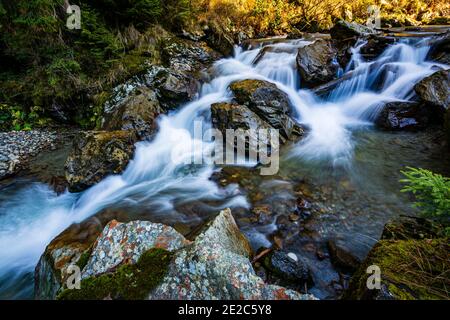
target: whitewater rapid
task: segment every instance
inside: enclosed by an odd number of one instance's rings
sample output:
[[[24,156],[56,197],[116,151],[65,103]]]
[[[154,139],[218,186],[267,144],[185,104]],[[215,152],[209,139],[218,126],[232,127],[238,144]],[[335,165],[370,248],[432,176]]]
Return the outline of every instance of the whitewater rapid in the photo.
[[[5,281],[0,286],[8,286],[7,281],[14,281],[7,275],[32,273],[40,256],[51,240],[71,224],[82,221],[108,207],[122,204],[150,207],[162,213],[175,210],[175,203],[188,203],[192,201],[215,201],[221,203],[216,210],[227,207],[249,207],[247,199],[241,195],[236,184],[221,189],[210,178],[216,168],[207,161],[202,165],[186,165],[186,160],[196,157],[209,157],[210,153],[206,150],[200,154],[193,152],[198,145],[209,145],[194,139],[193,128],[195,121],[203,120],[206,127],[210,126],[210,107],[213,103],[232,100],[232,95],[228,87],[234,81],[249,79],[258,79],[272,82],[289,95],[297,121],[308,128],[308,136],[290,150],[290,156],[304,159],[329,161],[334,165],[350,163],[354,146],[351,133],[361,127],[370,126],[382,106],[387,102],[408,100],[412,98],[415,83],[434,72],[435,63],[425,61],[429,48],[415,40],[403,41],[389,47],[376,61],[365,62],[358,52],[364,42],[359,42],[353,50],[353,57],[343,76],[351,72],[352,76],[334,89],[327,99],[321,99],[308,90],[301,90],[301,80],[296,69],[296,52],[299,47],[310,44],[310,41],[296,40],[287,42],[263,44],[246,50],[240,47],[236,48],[234,57],[217,61],[214,66],[214,79],[202,86],[198,99],[181,107],[177,112],[158,118],[158,134],[151,142],[145,141],[137,143],[134,158],[122,174],[108,177],[90,189],[80,194],[64,193],[58,197],[47,185],[36,183],[22,188],[13,195],[0,203],[0,281]],[[275,49],[261,56],[261,49],[268,44]],[[178,157],[172,156],[175,149]]]

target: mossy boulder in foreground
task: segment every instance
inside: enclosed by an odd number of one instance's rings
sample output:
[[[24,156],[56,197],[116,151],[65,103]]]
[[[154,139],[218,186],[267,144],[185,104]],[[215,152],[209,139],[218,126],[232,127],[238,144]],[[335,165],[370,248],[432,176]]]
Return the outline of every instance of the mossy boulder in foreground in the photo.
[[[344,299],[407,300],[450,299],[450,260],[449,256],[450,248],[450,240],[439,227],[427,220],[404,219],[386,226],[381,239],[370,252],[367,258],[352,278],[348,289],[344,295]],[[374,274],[367,273],[368,266],[379,266],[381,273],[381,289],[368,290],[367,281],[368,277]]]
[[[278,286],[266,284],[255,272],[250,261],[251,249],[247,240],[238,228],[230,210],[223,211],[213,220],[207,224],[193,242],[186,239],[171,227],[149,222],[135,221],[124,224],[114,220],[109,222],[88,253],[79,254],[77,259],[70,262],[82,265],[80,289],[68,289],[66,285],[61,283],[55,290],[41,292],[40,298],[72,300],[96,299],[164,299],[187,300],[216,299],[316,299],[310,295],[306,295]],[[40,277],[36,277],[38,287],[45,287],[47,279],[46,269],[40,268]],[[52,254],[57,258],[60,251],[56,251]]]

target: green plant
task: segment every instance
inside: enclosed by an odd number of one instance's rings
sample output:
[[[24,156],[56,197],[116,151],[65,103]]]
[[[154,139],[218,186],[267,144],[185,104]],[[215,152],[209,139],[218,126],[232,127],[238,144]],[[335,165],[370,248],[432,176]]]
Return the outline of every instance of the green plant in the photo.
[[[425,217],[450,217],[450,179],[439,174],[436,174],[426,169],[407,167],[407,170],[402,171],[402,173],[406,178],[399,181],[405,184],[405,186],[401,191],[412,193],[416,199],[414,206],[421,210],[421,214]]]

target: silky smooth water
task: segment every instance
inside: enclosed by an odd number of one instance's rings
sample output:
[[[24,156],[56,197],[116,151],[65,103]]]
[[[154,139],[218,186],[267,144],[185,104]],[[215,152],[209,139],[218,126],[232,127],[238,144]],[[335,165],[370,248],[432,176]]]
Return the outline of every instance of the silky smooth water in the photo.
[[[137,143],[134,158],[122,174],[108,177],[90,189],[80,194],[67,193],[57,196],[48,186],[38,183],[15,185],[2,191],[0,198],[0,298],[30,298],[33,284],[31,274],[47,244],[72,223],[80,222],[106,208],[122,205],[128,207],[151,208],[154,214],[175,213],[177,205],[195,202],[207,202],[216,204],[209,209],[216,211],[226,207],[235,208],[249,208],[248,201],[235,184],[222,189],[209,178],[217,168],[211,165],[187,165],[185,161],[200,157],[209,158],[208,145],[194,138],[194,121],[203,119],[205,128],[210,126],[210,104],[233,99],[228,87],[232,82],[247,79],[258,79],[271,81],[289,95],[298,121],[309,129],[308,136],[290,150],[288,155],[289,163],[325,163],[333,168],[342,167],[351,167],[355,148],[354,132],[370,125],[382,105],[387,102],[409,100],[412,96],[414,84],[434,71],[435,63],[424,61],[429,47],[418,40],[409,39],[389,47],[376,61],[365,62],[359,54],[360,42],[354,49],[353,58],[346,71],[353,75],[337,87],[326,100],[318,98],[310,90],[302,90],[295,63],[296,49],[311,42],[299,40],[269,44],[274,48],[259,56],[265,44],[247,51],[237,47],[234,57],[218,61],[214,66],[214,79],[202,87],[198,99],[181,107],[177,112],[158,118],[159,132],[153,140]],[[207,147],[199,154],[194,151],[200,144]],[[184,218],[181,213],[177,217],[182,222]]]

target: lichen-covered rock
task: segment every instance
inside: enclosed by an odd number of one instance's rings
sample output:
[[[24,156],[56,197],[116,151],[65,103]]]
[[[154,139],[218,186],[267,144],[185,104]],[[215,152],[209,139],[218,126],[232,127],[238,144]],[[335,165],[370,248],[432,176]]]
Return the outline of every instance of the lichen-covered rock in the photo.
[[[102,233],[95,243],[90,257],[82,272],[82,279],[105,273],[114,269],[123,264],[135,264],[143,253],[153,248],[157,248],[172,251],[182,248],[190,242],[171,227],[159,224],[149,222],[137,221],[126,223],[120,223],[113,219],[104,229]]]
[[[444,111],[449,110],[450,102],[450,75],[449,70],[442,70],[436,72],[430,76],[424,79],[415,85],[414,89],[417,94],[421,99],[421,100],[430,105],[435,106],[440,108]]]
[[[102,121],[102,130],[112,131],[119,130],[126,130],[135,131],[137,135],[140,139],[148,138],[155,132],[156,128],[155,119],[163,112],[156,95],[154,91],[145,87],[136,88],[136,89],[117,104],[111,105],[105,108]]]
[[[255,273],[249,259],[251,252],[249,244],[238,228],[229,210],[224,210],[219,215],[209,226],[206,230],[198,236],[193,244],[177,252],[166,276],[160,285],[150,293],[149,299],[166,299],[189,300],[215,299],[315,299],[309,295],[302,295],[294,291],[272,285],[268,285],[259,277]]]
[[[377,117],[375,124],[380,128],[386,130],[417,130],[425,128],[428,124],[430,120],[429,114],[429,110],[420,103],[414,102],[390,102],[392,103],[387,103]]]
[[[337,52],[330,41],[322,39],[319,39],[314,42],[298,49],[297,60],[297,65],[301,78],[301,82],[307,87],[314,87],[331,81],[337,77],[339,66],[337,59]]]
[[[36,297],[44,299],[141,299],[316,299],[310,295],[305,295],[277,286],[265,284],[263,280],[256,275],[250,262],[251,249],[246,238],[239,230],[232,216],[228,209],[221,212],[218,217],[204,226],[194,242],[189,241],[172,228],[161,224],[139,221],[120,223],[114,220],[106,224],[104,220],[110,213],[91,218],[79,225],[74,225],[59,236],[49,245],[36,270]],[[74,264],[78,265],[82,272],[81,289],[68,289],[64,283],[68,266]],[[100,231],[103,224],[106,228]]]
[[[41,300],[54,299],[61,288],[64,288],[66,281],[69,275],[67,271],[70,265],[77,265],[81,269],[86,262],[93,244],[102,231],[103,227],[100,220],[96,218],[91,218],[81,223],[72,225],[59,235],[48,245],[35,270],[35,298]]]
[[[97,183],[108,175],[121,173],[125,169],[133,154],[134,150],[134,144],[137,140],[134,132],[130,131],[114,131],[110,132],[104,131],[92,131],[81,133],[74,139],[72,150],[65,164],[65,175],[71,192],[80,192],[92,186]]]
[[[290,116],[293,112],[293,108],[289,99],[288,95],[281,90],[274,84],[266,81],[258,80],[245,80],[235,82],[230,85],[230,88],[234,94],[236,102],[247,107],[256,114],[264,121],[272,127],[279,130],[280,135],[286,139],[290,139],[298,130],[296,123]]]
[[[382,239],[373,248],[364,262],[353,276],[350,282],[349,287],[344,294],[344,299],[405,300],[420,300],[449,299],[450,271],[450,260],[448,256],[450,245],[448,236],[443,231],[439,232],[432,225],[436,226],[435,222],[409,219],[388,224],[383,232]],[[369,289],[367,285],[368,277],[374,273],[367,273],[368,266],[376,266],[380,268],[381,276],[380,289]]]

